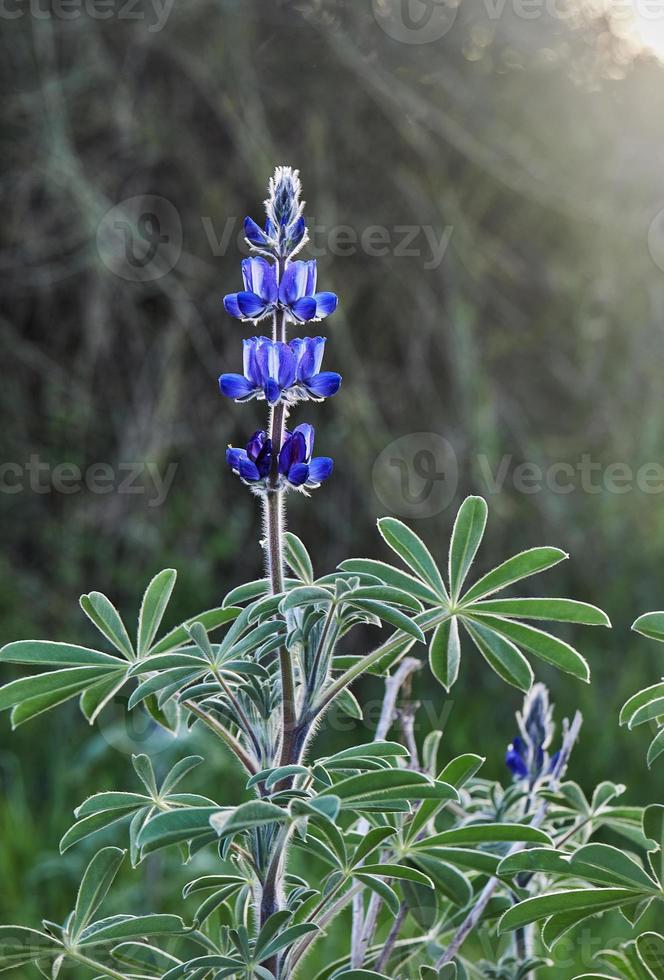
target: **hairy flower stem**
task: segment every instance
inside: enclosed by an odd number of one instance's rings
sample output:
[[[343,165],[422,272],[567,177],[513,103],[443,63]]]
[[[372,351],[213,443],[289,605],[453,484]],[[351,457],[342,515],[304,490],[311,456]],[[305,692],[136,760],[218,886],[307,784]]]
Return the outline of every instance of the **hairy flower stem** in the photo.
[[[455,958],[464,942],[479,923],[493,894],[500,883],[499,878],[493,877],[486,884],[477,901],[457,930],[444,953],[436,963],[436,969],[440,970],[445,964],[450,962]],[[565,734],[562,747],[555,767],[552,773],[551,781],[553,788],[557,786],[566,769],[572,750],[579,734],[582,723],[582,716],[578,711]],[[542,802],[531,823],[532,827],[539,827],[544,820],[548,809],[546,801]],[[517,844],[509,850],[509,854],[522,850],[525,845]]]
[[[359,968],[363,965],[368,948],[373,939],[377,926],[381,900],[375,893],[371,895],[367,912],[365,917],[363,895],[360,893],[353,898],[351,948],[351,967]],[[385,739],[396,716],[397,699],[402,686],[409,681],[413,673],[421,668],[422,664],[419,660],[410,657],[403,660],[398,670],[385,681],[385,691],[379,720],[374,735],[374,741],[381,741]],[[366,818],[361,818],[357,827],[357,833],[361,836],[367,835],[370,825]]]

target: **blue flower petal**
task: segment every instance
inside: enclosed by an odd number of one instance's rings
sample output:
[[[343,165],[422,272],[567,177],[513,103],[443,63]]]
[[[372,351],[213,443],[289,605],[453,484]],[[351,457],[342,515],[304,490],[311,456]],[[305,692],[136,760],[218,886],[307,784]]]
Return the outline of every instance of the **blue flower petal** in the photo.
[[[265,397],[269,405],[273,406],[278,403],[281,397],[282,390],[278,383],[273,378],[268,378],[264,385],[264,389]]]
[[[241,459],[239,462],[239,475],[245,480],[249,482],[256,482],[260,480],[261,476],[257,465],[249,459]]]
[[[242,261],[242,272],[246,291],[255,293],[262,298],[267,305],[276,302],[278,291],[275,265],[262,257],[251,257]]]
[[[315,259],[306,261],[307,271],[307,277],[304,295],[310,296],[314,294],[315,292],[317,280],[317,262]]]
[[[239,465],[241,460],[247,458],[247,454],[244,449],[229,447],[226,451],[226,459],[227,463],[234,472],[239,472]]]
[[[275,364],[276,370],[272,375],[277,379],[279,386],[283,389],[292,385],[295,379],[297,362],[296,356],[291,348],[288,344],[282,342],[278,342],[274,344],[275,352]]]
[[[309,476],[309,466],[305,463],[295,463],[289,470],[287,476],[288,482],[294,486],[301,486],[308,482]]]
[[[312,319],[316,316],[316,300],[312,297],[303,297],[290,305],[289,310],[295,319],[301,322],[305,322]]]
[[[313,426],[308,423],[302,423],[293,430],[292,434],[293,438],[297,437],[302,439],[304,443],[304,456],[302,456],[302,460],[309,460],[312,454],[314,441],[315,430]]]
[[[270,308],[260,296],[256,293],[247,291],[236,294],[237,298],[237,304],[243,318],[252,319],[260,319],[268,313]]]
[[[313,295],[316,305],[315,319],[319,320],[328,316],[336,310],[338,303],[338,297],[333,292],[318,292]]]
[[[255,385],[252,385],[243,375],[230,373],[221,375],[219,379],[219,384],[222,394],[227,397],[239,400],[243,400],[252,396],[255,392]]]
[[[227,294],[223,299],[223,304],[226,311],[231,315],[239,319],[243,319],[243,315],[239,307],[237,299],[238,295],[236,292],[232,294]]]
[[[250,243],[258,247],[264,247],[269,241],[267,236],[257,223],[247,216],[244,220],[244,230],[245,236]]]
[[[307,484],[317,485],[328,479],[332,472],[334,464],[332,459],[328,457],[314,457],[309,464],[309,476]]]
[[[284,306],[289,306],[306,295],[306,289],[308,274],[308,263],[303,261],[298,260],[288,264],[284,272],[279,288],[279,300]]]
[[[247,454],[254,462],[267,443],[271,446],[271,442],[267,437],[265,430],[257,430],[252,435],[246,447]]]
[[[342,380],[341,375],[335,372],[321,372],[308,379],[305,386],[311,395],[316,398],[325,398],[333,396],[339,389]]]

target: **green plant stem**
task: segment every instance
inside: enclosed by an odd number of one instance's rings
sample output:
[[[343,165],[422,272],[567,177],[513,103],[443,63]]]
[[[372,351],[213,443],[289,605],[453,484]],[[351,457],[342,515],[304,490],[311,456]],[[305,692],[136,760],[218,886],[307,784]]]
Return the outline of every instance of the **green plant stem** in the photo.
[[[87,957],[83,954],[76,952],[72,950],[68,950],[66,955],[70,958],[88,967],[93,970],[114,980],[127,980],[125,975],[92,959]]]
[[[217,720],[202,709],[193,701],[188,700],[183,702],[184,706],[206,724],[207,727],[223,740],[228,747],[235,755],[250,775],[256,774],[259,770],[256,763],[251,759],[240,744]]]
[[[313,721],[337,696],[346,687],[356,678],[384,657],[396,651],[408,637],[398,629],[390,638],[347,670],[328,687],[318,703],[311,708],[307,715],[307,722]],[[417,623],[424,632],[434,629],[441,623],[449,619],[451,614],[448,610],[438,607],[418,614],[413,621]],[[403,652],[405,656],[410,647],[406,647]]]
[[[261,746],[245,713],[242,707],[234,693],[223,677],[220,671],[213,664],[212,671],[213,675],[224,691],[224,692],[233,706],[244,728],[246,736],[252,743],[256,753],[257,762],[260,766],[261,758]]]

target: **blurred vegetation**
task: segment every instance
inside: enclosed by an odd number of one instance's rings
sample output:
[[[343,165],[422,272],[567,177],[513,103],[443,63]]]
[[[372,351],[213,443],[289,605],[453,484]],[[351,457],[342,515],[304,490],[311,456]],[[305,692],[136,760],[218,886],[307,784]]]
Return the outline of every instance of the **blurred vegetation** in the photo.
[[[374,519],[385,511],[372,478],[375,460],[393,440],[411,433],[435,433],[449,441],[459,464],[455,500],[415,526],[442,561],[455,504],[470,490],[489,496],[490,525],[481,567],[529,545],[555,543],[573,556],[551,574],[549,591],[600,603],[616,627],[605,635],[575,635],[594,667],[592,688],[547,675],[561,716],[581,707],[587,720],[572,774],[587,786],[605,777],[627,781],[629,802],[656,801],[662,778],[645,770],[646,733],[629,735],[617,729],[617,711],[628,694],[659,676],[656,648],[628,633],[636,614],[663,605],[664,498],[638,489],[522,492],[511,478],[518,463],[599,465],[594,488],[609,464],[659,463],[664,450],[664,271],[663,204],[664,89],[661,63],[638,48],[606,11],[569,6],[565,18],[543,3],[540,18],[520,19],[514,6],[464,0],[451,29],[434,43],[402,44],[384,30],[391,2],[190,0],[173,6],[161,30],[151,2],[108,18],[56,16],[48,5],[3,23],[5,206],[1,232],[3,461],[77,465],[178,464],[170,492],[159,507],[148,476],[143,492],[8,492],[1,492],[0,640],[34,636],[92,641],[75,601],[83,590],[100,589],[128,613],[137,610],[144,582],[162,566],[179,568],[173,618],[206,608],[261,567],[256,504],[225,469],[224,449],[261,423],[261,406],[239,409],[218,397],[217,374],[238,368],[241,327],[224,314],[219,298],[239,285],[238,231],[245,212],[258,218],[267,178],[277,162],[300,167],[314,225],[322,286],[340,293],[341,307],[326,326],[328,367],[344,374],[343,396],[310,410],[320,449],[336,458],[335,478],[314,499],[290,503],[290,523],[326,570],[348,555],[384,556]],[[75,805],[93,790],[125,785],[130,771],[108,728],[91,736],[75,710],[66,708],[11,735],[5,718],[0,731],[0,919],[31,922],[65,913],[84,856],[58,860],[57,843]],[[96,234],[110,207],[144,193],[171,201],[183,226],[183,252],[167,276],[138,282],[112,274]],[[520,697],[467,659],[449,713],[445,740],[449,754],[472,748],[488,756],[487,774],[498,775]],[[132,901],[170,907],[178,902],[170,871],[155,861]],[[385,229],[391,241],[383,256],[339,241],[375,226]],[[434,264],[422,228],[451,235],[443,261]],[[239,792],[238,774],[216,759],[220,797]],[[510,474],[499,491],[486,482],[506,458]],[[402,226],[415,227],[418,236],[404,256]],[[381,690],[368,682],[361,693],[370,702]]]

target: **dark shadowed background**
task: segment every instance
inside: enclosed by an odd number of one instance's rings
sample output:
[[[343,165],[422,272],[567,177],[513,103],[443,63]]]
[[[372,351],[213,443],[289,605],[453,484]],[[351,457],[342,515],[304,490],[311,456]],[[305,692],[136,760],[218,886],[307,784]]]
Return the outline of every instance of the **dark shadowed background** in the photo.
[[[35,636],[89,642],[93,633],[76,605],[81,591],[103,590],[132,620],[148,578],[164,566],[179,569],[172,622],[216,604],[229,588],[262,573],[257,505],[225,467],[224,451],[263,423],[261,405],[239,406],[220,398],[218,373],[239,370],[245,326],[225,315],[220,297],[239,288],[243,215],[258,218],[274,164],[300,167],[321,286],[339,293],[340,308],[325,325],[327,367],[345,376],[340,396],[306,412],[317,428],[317,448],[337,461],[333,479],[312,498],[290,497],[289,524],[305,541],[322,573],[347,556],[388,557],[375,529],[375,517],[390,513],[410,522],[442,562],[456,506],[469,491],[487,496],[491,515],[480,570],[526,546],[553,543],[572,555],[538,587],[603,605],[616,629],[569,633],[593,665],[593,687],[540,669],[563,716],[580,707],[587,721],[571,773],[587,787],[604,778],[627,781],[629,803],[658,800],[663,778],[644,767],[648,732],[628,734],[616,726],[624,698],[661,674],[658,647],[629,633],[637,613],[663,606],[664,500],[664,68],[642,38],[664,46],[664,26],[625,6],[569,0],[462,0],[457,7],[418,0],[174,0],[4,0],[1,6],[5,190],[0,252],[2,368],[0,640]],[[130,727],[119,704],[95,734],[71,705],[10,734],[6,715],[0,726],[0,919],[32,924],[63,915],[92,844],[59,861],[56,845],[78,803],[95,789],[134,788],[128,754],[147,749],[159,765],[183,753],[148,728]],[[435,691],[425,670],[418,682],[425,709],[422,730],[442,718],[449,754],[471,748],[487,756],[487,774],[498,776],[520,698],[480,665],[469,649],[452,700]],[[167,861],[155,857],[140,889],[130,874],[123,879],[135,907],[177,905],[178,880]],[[221,757],[214,762],[221,796],[228,800],[242,788],[238,773]],[[359,735],[357,726],[320,733],[340,744]],[[359,692],[371,709],[381,688],[369,682]]]

